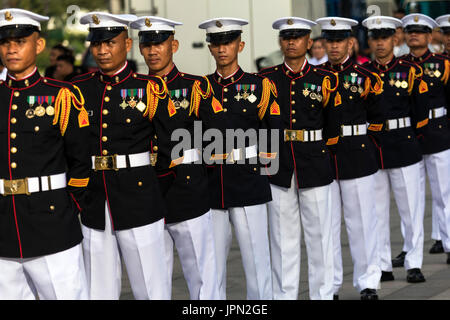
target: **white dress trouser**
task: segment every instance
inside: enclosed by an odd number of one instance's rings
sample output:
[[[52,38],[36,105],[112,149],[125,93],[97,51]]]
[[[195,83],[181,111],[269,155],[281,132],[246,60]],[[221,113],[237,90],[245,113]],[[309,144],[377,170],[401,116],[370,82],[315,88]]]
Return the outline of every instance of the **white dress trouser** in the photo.
[[[308,261],[309,294],[312,300],[331,300],[333,296],[333,277],[334,273],[333,262],[333,250],[331,230],[331,190],[329,185],[321,187],[302,189],[298,189],[293,175],[290,188],[283,188],[271,184],[272,196],[273,200],[268,203],[270,244],[271,244],[272,268],[273,298],[277,300],[294,300],[298,299],[301,259],[301,224],[303,225]]]
[[[440,237],[442,241],[445,252],[450,252],[450,173],[450,149],[438,153],[425,155],[421,168],[421,173],[423,177],[423,188],[425,191],[425,175],[428,175],[432,197],[432,214],[435,218],[437,223]],[[439,240],[438,239],[433,237],[433,239]]]
[[[163,219],[149,225],[128,230],[118,231],[112,230],[108,206],[105,203],[105,215],[106,223],[105,230],[96,230],[82,226],[84,238],[83,243],[84,259],[91,300],[119,300],[121,292],[121,281],[122,277],[121,256],[124,261],[127,270],[128,276],[135,299],[140,300],[170,300],[170,288],[165,257],[164,228],[164,223]]]
[[[0,258],[0,300],[32,300],[36,299],[35,294],[42,300],[86,300],[89,298],[81,244],[72,248],[55,254],[35,258],[25,259],[20,259]]]
[[[215,300],[219,299],[219,294],[216,255],[215,252],[212,216],[211,211],[199,217],[181,222],[165,225],[165,240],[167,264],[169,281],[171,282],[173,272],[174,244],[175,244],[190,294],[191,300]]]
[[[237,240],[240,248],[244,271],[246,279],[247,295],[247,300],[272,300],[272,290],[271,267],[269,243],[267,213],[267,204],[262,204],[253,206],[231,208],[227,210],[212,210],[217,261],[217,269],[219,281],[219,291],[221,300],[226,300],[226,264],[232,241],[232,237],[231,224],[233,224]]]
[[[332,192],[333,210],[333,234],[337,229],[335,226],[342,205],[351,254],[354,266],[353,275],[353,285],[360,291],[367,289],[378,289],[381,276],[380,257],[378,248],[377,225],[377,221],[375,205],[375,198],[373,194],[375,187],[375,174],[357,179],[341,180],[333,182]],[[337,293],[342,283],[338,284],[337,279],[342,279],[339,268],[342,270],[342,264],[341,249],[337,254],[335,251],[335,256],[340,256],[335,263],[335,268],[334,291]],[[340,248],[340,234],[334,236],[335,241],[334,245],[336,249],[337,245],[337,241]]]
[[[405,242],[405,246],[409,249],[405,258],[405,269],[422,268],[423,256],[424,230],[423,227],[424,209],[422,189],[420,181],[420,162],[412,165],[400,168],[379,170],[375,176],[376,184],[375,192],[378,223],[378,236],[382,271],[392,271],[389,213],[390,205],[390,188],[392,188],[401,220],[404,228]]]

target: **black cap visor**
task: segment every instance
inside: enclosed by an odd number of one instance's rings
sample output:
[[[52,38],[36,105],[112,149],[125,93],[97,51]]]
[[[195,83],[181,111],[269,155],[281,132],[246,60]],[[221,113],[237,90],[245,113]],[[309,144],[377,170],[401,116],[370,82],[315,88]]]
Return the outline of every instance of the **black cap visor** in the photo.
[[[418,24],[416,25],[409,25],[404,28],[404,32],[407,33],[431,33],[432,31],[433,30],[429,27],[424,25],[420,25]]]
[[[372,29],[368,31],[368,36],[371,38],[375,39],[384,38],[382,39],[388,38],[394,35],[396,31],[395,29],[389,28],[383,28],[381,29]]]
[[[142,44],[159,44],[165,42],[171,36],[175,34],[173,31],[142,31],[140,32],[139,33],[139,43]]]
[[[11,25],[9,26],[1,27],[0,30],[0,40],[4,40],[10,38],[22,38],[30,36],[32,33],[36,32],[40,33],[40,29],[36,26],[30,25]]]
[[[284,40],[294,39],[303,37],[311,33],[311,30],[305,29],[288,29],[280,31],[279,36],[281,38]]]
[[[128,30],[124,27],[106,27],[104,28],[90,28],[89,30],[90,32],[87,38],[87,41],[94,42],[101,42],[110,40],[116,37],[123,32]]]
[[[450,33],[450,27],[440,27],[441,30],[443,34],[449,35]]]
[[[352,35],[352,31],[350,30],[323,30],[322,34],[323,35],[321,36],[327,40],[343,40],[350,37]]]
[[[237,39],[242,33],[242,31],[241,31],[235,30],[237,31],[232,31],[217,33],[213,33],[207,34],[207,38],[206,41],[213,44],[225,44],[233,41]]]

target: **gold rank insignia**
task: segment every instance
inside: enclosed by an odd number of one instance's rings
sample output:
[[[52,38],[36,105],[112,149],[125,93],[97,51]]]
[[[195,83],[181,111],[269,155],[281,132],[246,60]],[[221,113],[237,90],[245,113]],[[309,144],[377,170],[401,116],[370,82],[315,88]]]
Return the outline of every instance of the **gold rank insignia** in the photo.
[[[97,25],[100,24],[100,21],[97,15],[93,15],[92,18],[93,23]]]
[[[7,11],[4,13],[5,19],[5,20],[9,21],[13,20],[13,17],[9,11]]]

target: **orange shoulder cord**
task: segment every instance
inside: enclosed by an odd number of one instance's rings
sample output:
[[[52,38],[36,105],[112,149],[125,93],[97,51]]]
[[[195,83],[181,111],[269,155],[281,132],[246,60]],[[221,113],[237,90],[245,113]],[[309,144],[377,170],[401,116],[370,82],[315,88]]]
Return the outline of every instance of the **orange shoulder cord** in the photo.
[[[371,74],[376,78],[376,82],[374,86],[372,86],[372,83],[369,77],[366,78],[365,83],[365,89],[361,95],[361,97],[366,97],[369,93],[373,93],[376,95],[378,95],[382,93],[383,91],[383,82],[379,76],[378,74],[374,73]]]
[[[271,82],[268,78],[264,78],[262,83],[263,87],[262,90],[262,94],[260,102],[257,107],[258,107],[259,111],[258,110],[258,115],[261,121],[263,119],[269,104],[271,93],[272,92],[275,96],[276,90]]]
[[[322,84],[323,104],[323,105],[325,108],[328,104],[330,98],[331,92],[335,92],[339,84],[339,80],[337,76],[336,75],[337,82],[335,88],[331,88],[331,81],[329,76],[325,76],[325,77]]]
[[[210,97],[212,93],[212,89],[211,85],[209,81],[205,76],[204,78],[207,83],[207,88],[205,93],[201,88],[201,82],[197,80],[194,84],[192,88],[190,110],[189,116],[193,113],[198,117],[199,115],[199,110],[201,99],[206,99]]]
[[[152,120],[156,113],[158,105],[160,99],[165,99],[168,94],[168,89],[166,84],[161,77],[157,76],[161,81],[163,85],[161,92],[159,86],[156,82],[149,80],[147,86],[146,90],[147,98],[147,107],[143,115],[144,117],[149,116],[149,119]],[[176,109],[171,99],[169,99],[168,108],[169,115],[172,116],[176,113]]]
[[[449,60],[445,60],[445,66],[444,73],[441,79],[444,83],[445,84],[447,84],[450,74],[450,62]]]
[[[84,107],[85,101],[83,96],[77,86],[73,86],[79,92],[80,99],[78,99],[74,93],[70,89],[66,88],[62,88],[60,89],[55,102],[55,115],[53,121],[53,125],[55,125],[59,122],[61,134],[64,136],[67,128],[70,116],[71,108],[73,102],[74,107],[79,111],[78,120],[80,128],[84,127],[89,126],[88,114]]]

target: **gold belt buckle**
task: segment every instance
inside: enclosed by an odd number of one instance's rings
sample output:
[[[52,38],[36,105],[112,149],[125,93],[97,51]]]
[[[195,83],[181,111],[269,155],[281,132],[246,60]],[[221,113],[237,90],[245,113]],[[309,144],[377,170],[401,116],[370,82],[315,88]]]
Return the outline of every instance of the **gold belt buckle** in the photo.
[[[30,193],[28,190],[28,178],[24,178],[26,179],[10,180],[4,180],[4,196],[13,195],[30,195]]]
[[[95,159],[95,171],[104,171],[113,170],[118,171],[117,164],[117,155],[112,155],[110,156],[96,156]]]
[[[157,158],[158,154],[157,153],[153,153],[151,154],[150,155],[150,160],[151,166],[155,167],[157,162]]]
[[[304,140],[304,130],[285,130],[285,141],[298,141],[303,142]]]

